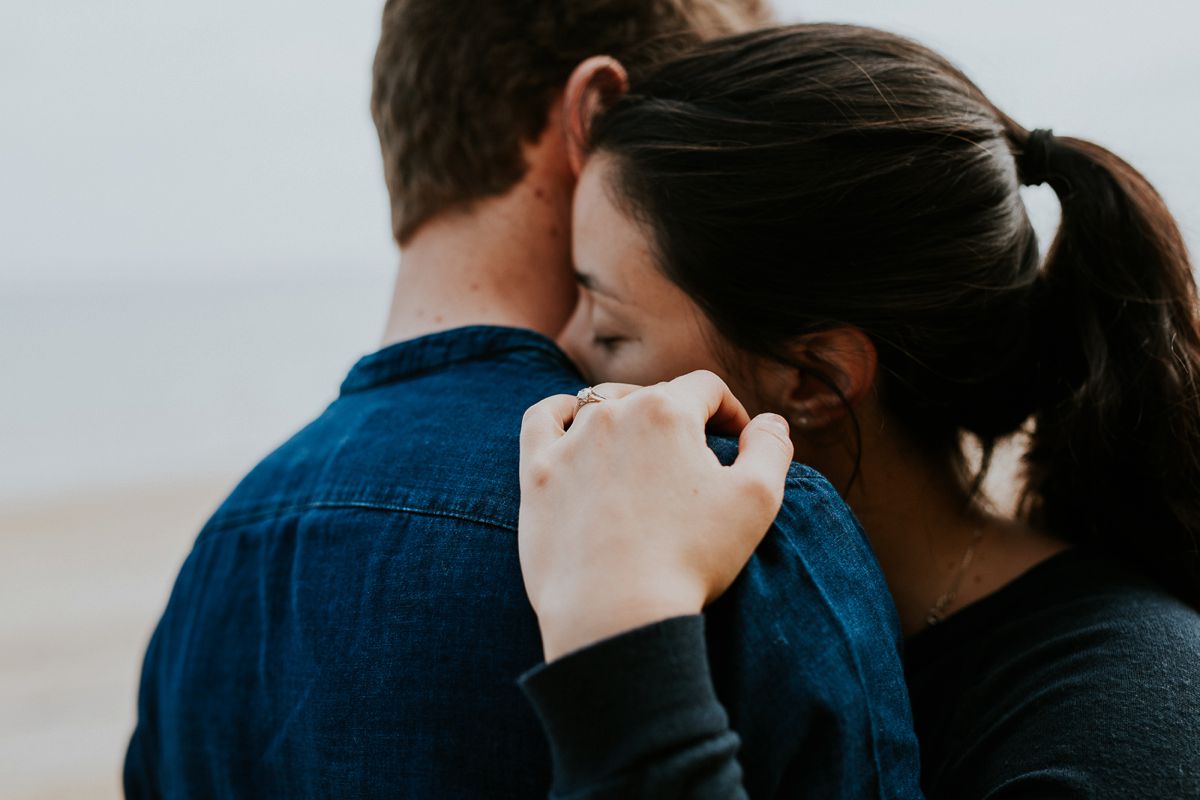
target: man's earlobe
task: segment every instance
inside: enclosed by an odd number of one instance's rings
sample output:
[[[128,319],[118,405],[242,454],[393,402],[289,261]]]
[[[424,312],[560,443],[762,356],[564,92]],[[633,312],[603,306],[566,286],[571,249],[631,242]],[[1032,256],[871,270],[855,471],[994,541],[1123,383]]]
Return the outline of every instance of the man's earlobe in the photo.
[[[627,72],[620,62],[610,56],[593,56],[580,63],[572,72],[565,87],[563,98],[563,109],[568,158],[572,170],[577,175],[581,172],[586,159],[590,128],[594,118],[627,92],[629,86]]]

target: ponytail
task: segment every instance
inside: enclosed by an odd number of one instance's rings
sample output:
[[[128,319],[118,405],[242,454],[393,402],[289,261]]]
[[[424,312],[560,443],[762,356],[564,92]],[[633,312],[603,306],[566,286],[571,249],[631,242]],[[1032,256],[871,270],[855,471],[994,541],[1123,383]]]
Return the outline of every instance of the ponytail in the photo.
[[[1197,319],[1197,291],[1182,235],[1160,196],[1135,169],[1102,147],[1075,138],[1055,138],[1046,130],[1028,134],[1005,119],[1023,184],[1049,183],[1059,197],[1063,218],[1034,290],[1037,407],[1031,445],[1025,458],[1026,484],[1020,506],[1029,520],[1069,540],[1096,544],[1135,561],[1193,606],[1200,606],[1200,330]]]

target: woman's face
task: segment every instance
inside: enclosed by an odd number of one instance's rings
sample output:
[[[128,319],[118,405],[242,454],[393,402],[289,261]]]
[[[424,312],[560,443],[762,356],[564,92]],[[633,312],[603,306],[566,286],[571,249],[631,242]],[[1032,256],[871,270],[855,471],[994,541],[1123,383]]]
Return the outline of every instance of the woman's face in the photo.
[[[653,263],[651,233],[613,202],[608,182],[612,169],[611,159],[601,154],[588,160],[577,184],[573,214],[573,257],[580,289],[579,303],[559,342],[591,382],[613,381],[645,385],[667,380],[697,369],[708,369],[722,376],[740,398],[739,388],[716,354],[721,339],[705,315],[686,293],[665,277]]]

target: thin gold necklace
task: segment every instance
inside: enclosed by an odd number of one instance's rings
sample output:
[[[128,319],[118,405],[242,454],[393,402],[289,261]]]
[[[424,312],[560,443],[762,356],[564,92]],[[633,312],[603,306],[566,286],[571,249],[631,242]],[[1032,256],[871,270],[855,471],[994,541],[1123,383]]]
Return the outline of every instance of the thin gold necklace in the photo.
[[[974,532],[963,558],[954,575],[950,587],[927,612],[925,621],[928,626],[936,625],[945,619],[945,611],[956,596],[966,572],[973,558],[977,545],[983,534],[984,529],[981,525]]]

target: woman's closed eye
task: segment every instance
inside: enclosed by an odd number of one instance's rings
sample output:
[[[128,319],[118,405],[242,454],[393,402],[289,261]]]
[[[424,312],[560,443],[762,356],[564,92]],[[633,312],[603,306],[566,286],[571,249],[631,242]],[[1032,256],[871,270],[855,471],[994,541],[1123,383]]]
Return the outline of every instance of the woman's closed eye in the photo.
[[[620,345],[626,341],[626,337],[616,336],[602,336],[597,334],[593,338],[593,344],[608,353],[612,353],[618,349]]]

